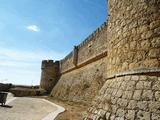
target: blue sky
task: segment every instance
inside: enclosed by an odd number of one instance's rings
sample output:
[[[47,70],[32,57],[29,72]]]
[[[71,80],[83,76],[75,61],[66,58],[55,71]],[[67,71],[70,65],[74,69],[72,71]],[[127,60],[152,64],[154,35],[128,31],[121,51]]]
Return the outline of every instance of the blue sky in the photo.
[[[0,82],[10,82],[16,84],[27,84],[25,85],[39,84],[41,71],[40,68],[42,59],[52,59],[57,60],[61,59],[70,52],[73,48],[73,46],[78,44],[82,41],[98,27],[106,20],[107,12],[107,5],[106,0],[0,0]]]

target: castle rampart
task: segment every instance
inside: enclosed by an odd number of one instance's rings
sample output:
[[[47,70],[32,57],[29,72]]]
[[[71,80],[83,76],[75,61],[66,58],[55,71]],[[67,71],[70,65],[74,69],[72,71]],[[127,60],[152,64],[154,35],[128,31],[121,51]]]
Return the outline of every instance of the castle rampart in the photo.
[[[106,44],[103,44],[106,42],[107,30],[106,32],[107,26],[107,22],[106,22],[92,34],[84,41],[80,44],[79,45],[74,47],[74,50],[67,55],[64,59],[60,61],[60,65],[61,77],[58,83],[54,88],[51,94],[55,97],[57,98],[80,102],[78,101],[80,101],[85,103],[91,101],[92,98],[96,95],[98,91],[102,86],[104,82],[104,78],[106,77],[106,63],[105,63],[107,55]]]
[[[60,99],[83,103],[92,104],[83,120],[155,120],[160,120],[160,10],[160,0],[108,0],[108,21],[106,22],[79,45],[74,47],[74,50],[62,60],[60,60],[60,67],[59,67],[61,76],[58,82],[51,92],[52,96]]]
[[[62,74],[68,72],[66,71],[71,71],[90,63],[99,59],[103,56],[106,56],[107,52],[106,47],[107,49],[107,45],[105,44],[106,40],[107,39],[103,39],[107,36],[107,30],[106,32],[107,26],[107,22],[104,22],[95,32],[85,39],[82,43],[77,46],[76,47],[76,56],[74,55],[75,51],[74,53],[75,50],[71,51],[64,59],[60,61],[61,67],[61,69],[60,70]],[[76,59],[76,65],[75,63],[74,59],[75,61]]]
[[[160,68],[160,46],[160,33],[159,35],[160,27],[160,14],[159,10],[160,2],[159,0],[108,0],[109,12],[107,35],[107,49],[108,53],[107,70],[107,78],[105,83],[98,95],[94,98],[94,103],[88,110],[88,115],[84,120],[96,120],[98,119],[109,120],[159,120],[160,118]]]

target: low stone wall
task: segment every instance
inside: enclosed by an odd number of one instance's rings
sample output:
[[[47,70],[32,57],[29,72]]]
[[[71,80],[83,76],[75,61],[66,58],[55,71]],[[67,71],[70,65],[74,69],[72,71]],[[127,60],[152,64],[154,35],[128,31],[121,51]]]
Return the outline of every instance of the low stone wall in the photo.
[[[101,120],[99,119],[108,120],[125,120],[123,119],[132,120],[151,120],[149,119],[155,120],[159,120],[160,118],[160,76],[139,75],[127,75],[129,76],[125,76],[109,79],[107,80],[97,96],[92,103],[92,105],[88,110],[88,116],[85,117],[85,120]],[[160,75],[158,72],[157,75]]]
[[[11,88],[9,91],[15,95],[17,97],[31,96],[36,96],[45,95],[47,92],[45,90],[41,89],[27,88],[19,87],[14,87],[16,88]]]

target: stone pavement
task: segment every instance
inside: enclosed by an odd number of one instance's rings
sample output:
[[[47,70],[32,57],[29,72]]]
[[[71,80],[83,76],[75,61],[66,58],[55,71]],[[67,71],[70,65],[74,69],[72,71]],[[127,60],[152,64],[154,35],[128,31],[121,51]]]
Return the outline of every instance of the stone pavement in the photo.
[[[54,114],[55,116],[54,112],[57,112],[59,108],[55,105],[43,99],[35,98],[30,98],[23,97],[14,99],[9,103],[7,103],[6,107],[0,107],[0,120],[52,120],[55,118],[52,115]],[[47,117],[48,116],[50,117]]]

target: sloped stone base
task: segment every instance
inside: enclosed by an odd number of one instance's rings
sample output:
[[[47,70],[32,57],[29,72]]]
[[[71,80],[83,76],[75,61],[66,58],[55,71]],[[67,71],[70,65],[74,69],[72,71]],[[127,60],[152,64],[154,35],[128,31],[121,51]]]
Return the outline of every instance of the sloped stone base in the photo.
[[[119,77],[107,80],[97,96],[95,98],[92,103],[92,106],[88,109],[87,116],[84,117],[84,120],[160,120],[160,77],[156,76],[138,75],[131,75],[127,76]]]

